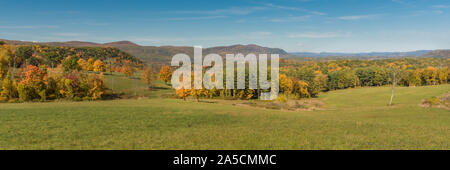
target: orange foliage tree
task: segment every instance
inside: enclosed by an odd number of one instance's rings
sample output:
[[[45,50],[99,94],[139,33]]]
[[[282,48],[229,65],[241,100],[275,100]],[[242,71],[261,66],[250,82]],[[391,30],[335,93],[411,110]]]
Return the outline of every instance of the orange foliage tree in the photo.
[[[105,69],[105,64],[100,60],[96,60],[94,63],[93,67],[94,67],[93,71],[96,72],[103,72]]]
[[[85,60],[81,58],[82,59],[80,59],[77,61],[78,65],[79,66],[81,70],[86,70],[87,72],[87,64],[86,60]]]
[[[141,78],[146,84],[147,82],[148,88],[151,88],[152,83],[156,78],[156,73],[153,69],[152,67],[148,67],[142,70],[142,76]]]
[[[190,94],[189,90],[188,90],[183,87],[180,89],[176,90],[176,92],[177,96],[178,96],[184,100],[186,100],[186,96],[187,98]]]
[[[172,68],[169,66],[162,66],[159,74],[159,80],[161,80],[165,82],[166,85],[171,79],[172,77]]]

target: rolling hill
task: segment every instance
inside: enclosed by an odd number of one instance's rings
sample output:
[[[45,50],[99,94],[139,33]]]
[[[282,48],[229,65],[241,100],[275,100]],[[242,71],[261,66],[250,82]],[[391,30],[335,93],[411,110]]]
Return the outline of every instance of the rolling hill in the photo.
[[[85,42],[79,41],[57,42],[43,42],[35,43],[27,41],[3,40],[9,44],[24,45],[38,44],[42,45],[57,46],[84,47],[114,47],[131,54],[135,56],[139,59],[146,62],[150,63],[169,64],[173,56],[180,53],[185,53],[192,57],[194,52],[193,48],[188,46],[142,46],[129,41],[122,41],[100,44],[102,43]],[[203,51],[203,55],[207,54],[214,53],[218,54],[224,57],[226,53],[227,54],[235,54],[239,53],[246,54],[250,53],[259,54],[280,54],[281,57],[289,55],[288,53],[281,49],[277,48],[271,48],[258,46],[258,45],[251,44],[249,45],[239,45],[225,46],[206,48]]]
[[[222,46],[207,48],[203,49],[203,55],[213,53],[219,54],[223,57],[227,54],[235,54],[239,53],[246,54],[250,53],[259,54],[280,54],[280,57],[285,58],[301,58],[305,57],[310,58],[324,58],[337,56],[355,58],[361,58],[374,57],[378,59],[387,58],[416,57],[450,57],[450,50],[422,50],[406,52],[381,52],[359,53],[332,53],[324,52],[320,53],[300,52],[288,53],[282,49],[278,48],[272,48],[264,47],[252,44],[247,45],[240,45]],[[1,41],[5,41],[10,44],[23,45],[38,44],[42,45],[57,46],[84,47],[114,47],[131,54],[135,56],[139,59],[145,62],[155,64],[169,64],[173,55],[181,53],[187,54],[192,57],[194,52],[193,48],[189,46],[142,46],[129,41],[121,41],[106,43],[98,43],[78,41],[58,42],[40,42],[36,43],[27,41],[5,40],[0,39]]]
[[[416,50],[418,51],[400,52],[379,52],[359,53],[335,53],[325,52],[319,53],[303,52],[299,52],[291,53],[291,54],[299,56],[308,57],[330,57],[337,56],[356,57],[371,57],[375,56],[380,57],[405,57],[412,56],[414,57],[423,56],[428,53],[432,52],[432,50]]]
[[[426,54],[425,55],[425,56],[432,57],[441,57],[450,58],[450,50],[434,50],[436,51],[432,51]]]

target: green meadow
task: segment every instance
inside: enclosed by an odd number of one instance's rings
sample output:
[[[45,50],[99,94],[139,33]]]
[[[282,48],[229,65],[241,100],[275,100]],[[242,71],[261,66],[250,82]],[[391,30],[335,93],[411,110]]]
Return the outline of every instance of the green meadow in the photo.
[[[419,104],[423,99],[441,95],[450,91],[450,85],[415,87],[397,87],[393,106],[387,106],[390,95],[390,87],[360,88],[334,91],[321,94],[318,100],[324,103],[323,108],[313,111],[292,111],[280,109],[268,109],[241,104],[246,101],[232,100],[203,100],[199,102],[192,99],[184,100],[160,97],[173,92],[160,82],[155,83],[156,90],[147,90],[145,84],[138,80],[135,85],[122,75],[105,75],[108,85],[115,82],[115,92],[122,92],[133,96],[135,89],[138,96],[144,93],[151,97],[140,97],[132,99],[111,100],[90,102],[69,102],[62,101],[38,103],[0,103],[0,149],[156,149],[287,149],[291,150],[330,149],[450,149],[450,112],[444,109],[419,107]]]

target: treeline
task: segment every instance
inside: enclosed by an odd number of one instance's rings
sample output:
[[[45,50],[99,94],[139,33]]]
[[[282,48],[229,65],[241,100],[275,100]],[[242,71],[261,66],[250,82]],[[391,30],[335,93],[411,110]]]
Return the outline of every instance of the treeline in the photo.
[[[74,60],[82,59],[87,60],[91,59],[96,60],[108,61],[109,64],[115,62],[114,65],[122,66],[124,64],[123,61],[129,61],[136,64],[142,64],[142,62],[135,57],[118,49],[110,47],[80,47],[76,48],[70,47],[59,47],[40,45],[23,45],[19,46],[11,45],[7,45],[8,50],[10,57],[8,65],[15,68],[24,67],[28,65],[32,65],[36,66],[43,65],[47,65],[52,68],[53,68],[62,63],[65,59],[70,58]]]
[[[288,98],[296,98],[294,99],[316,97],[322,92],[341,89],[360,87],[381,86],[390,85],[393,83],[403,86],[419,86],[445,84],[449,82],[450,71],[449,67],[450,59],[444,58],[404,58],[400,59],[364,60],[340,60],[316,61],[282,60],[280,71],[280,100],[285,100]],[[203,97],[211,98],[220,97],[238,99],[253,99],[258,97],[261,90],[243,89],[245,90],[219,89],[205,90],[207,89],[195,90],[182,89],[177,91],[177,95],[182,98],[192,96],[197,99]],[[170,67],[166,66],[160,72],[160,80],[170,81]],[[246,87],[248,87],[248,72],[246,78]]]
[[[198,100],[201,98],[215,98],[220,97],[224,99],[243,99],[247,100],[252,99],[257,99],[260,93],[264,92],[268,92],[271,90],[254,89],[250,89],[248,84],[249,78],[248,69],[245,74],[246,83],[245,84],[245,89],[226,89],[226,80],[224,80],[223,85],[224,89],[216,89],[218,88],[208,89],[204,88],[200,89],[188,89],[182,88],[176,91],[176,95],[181,98],[185,99],[190,96]],[[166,83],[167,85],[171,81],[174,68],[167,66],[162,66],[160,71],[158,75],[158,79]],[[194,81],[194,73],[191,73],[191,83],[195,82]],[[237,78],[234,81],[234,87],[237,87]],[[212,78],[214,81],[215,77],[213,74]],[[203,71],[210,68],[206,67]],[[226,77],[225,73],[223,77]],[[194,87],[193,83],[191,87]],[[269,75],[268,74],[270,80],[270,73]],[[235,75],[237,72],[235,70]]]
[[[37,101],[45,101],[49,100],[62,99],[78,101],[85,100],[94,100],[101,99],[106,89],[102,74],[98,75],[93,73],[87,74],[79,73],[75,72],[63,74],[49,74],[48,70],[44,67],[40,68],[32,65],[28,65],[25,72],[20,73],[19,79],[9,72],[7,73],[1,82],[2,89],[0,95],[0,102],[14,102]]]
[[[450,59],[444,58],[404,58],[400,59],[368,60],[340,60],[318,61],[307,61],[309,62],[290,60],[285,60],[282,64],[282,72],[287,75],[288,79],[300,80],[305,82],[310,96],[317,96],[320,92],[341,89],[360,87],[380,86],[391,85],[392,83],[403,86],[419,86],[445,84],[449,82],[450,71],[449,67]],[[288,89],[283,89],[286,95],[299,92],[291,91],[289,87]]]

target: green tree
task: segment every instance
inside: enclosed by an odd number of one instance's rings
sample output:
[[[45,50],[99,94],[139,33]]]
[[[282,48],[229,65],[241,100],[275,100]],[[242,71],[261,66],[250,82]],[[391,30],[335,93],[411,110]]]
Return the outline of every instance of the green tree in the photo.
[[[6,45],[0,47],[0,79],[4,78],[4,77],[8,71],[9,66],[9,62],[11,58],[11,53],[9,49]]]
[[[64,59],[62,63],[64,70],[65,71],[67,72],[68,71],[78,70],[79,68],[78,63],[78,59],[79,58],[70,56],[65,59]]]

